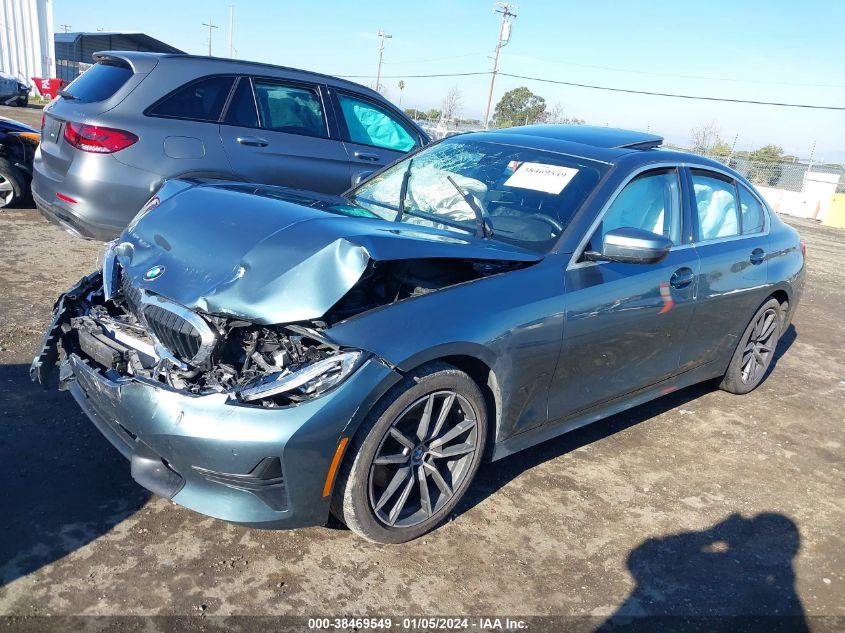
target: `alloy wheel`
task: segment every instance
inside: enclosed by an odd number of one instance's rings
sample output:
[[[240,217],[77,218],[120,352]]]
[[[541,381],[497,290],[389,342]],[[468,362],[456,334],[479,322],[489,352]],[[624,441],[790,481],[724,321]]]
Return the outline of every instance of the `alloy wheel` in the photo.
[[[752,384],[758,381],[765,372],[771,360],[776,343],[777,328],[779,315],[774,308],[769,308],[758,317],[753,326],[743,351],[741,366],[741,380],[747,384]]]
[[[391,425],[378,447],[369,472],[369,497],[371,508],[378,520],[387,526],[405,528],[415,526],[432,517],[449,501],[466,478],[478,447],[478,416],[466,398],[453,391],[443,390],[419,398],[402,412]]]
[[[10,204],[14,197],[14,189],[12,183],[0,173],[0,208],[4,207]]]

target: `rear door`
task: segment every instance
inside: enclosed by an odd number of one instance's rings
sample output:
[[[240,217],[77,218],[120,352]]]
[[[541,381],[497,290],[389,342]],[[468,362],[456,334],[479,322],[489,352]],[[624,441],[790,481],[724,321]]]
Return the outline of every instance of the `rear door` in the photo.
[[[398,159],[421,145],[422,139],[416,130],[398,113],[385,105],[358,94],[331,88],[340,131],[349,156],[352,177],[367,175]]]
[[[351,176],[346,149],[330,125],[324,100],[324,87],[316,84],[258,77],[241,77],[224,116],[220,129],[221,139],[233,170],[242,177],[253,182],[282,185],[338,195],[350,186]]]
[[[681,355],[681,369],[687,369],[716,360],[721,362],[732,353],[739,336],[767,294],[768,217],[760,200],[745,186],[726,174],[714,170],[693,168],[687,171],[693,197],[694,247],[701,263],[697,303],[688,338]]]

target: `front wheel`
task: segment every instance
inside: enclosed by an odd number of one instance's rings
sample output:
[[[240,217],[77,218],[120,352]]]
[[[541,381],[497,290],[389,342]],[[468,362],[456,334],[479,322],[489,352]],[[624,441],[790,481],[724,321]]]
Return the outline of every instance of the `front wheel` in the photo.
[[[782,307],[776,299],[770,299],[760,307],[745,330],[719,387],[724,390],[736,394],[745,394],[756,388],[762,381],[772,362],[781,331]]]
[[[369,415],[351,444],[337,481],[332,507],[333,513],[353,531],[369,540],[381,543],[403,543],[427,533],[443,522],[462,497],[478,469],[484,450],[487,423],[485,401],[477,384],[465,373],[446,363],[433,363],[416,371],[391,389]]]

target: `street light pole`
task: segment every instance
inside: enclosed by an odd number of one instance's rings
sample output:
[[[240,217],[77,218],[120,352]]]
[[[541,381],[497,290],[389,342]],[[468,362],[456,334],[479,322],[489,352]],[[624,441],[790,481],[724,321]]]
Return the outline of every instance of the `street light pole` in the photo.
[[[380,77],[385,39],[391,39],[392,35],[386,34],[383,30],[379,30],[378,37],[380,38],[379,57],[375,87],[375,91],[379,91],[380,81]]]
[[[234,5],[229,5],[229,17],[228,40],[228,58],[234,58],[233,36],[234,22]]]
[[[499,35],[494,55],[494,61],[484,122],[485,122],[484,129],[488,131],[489,127],[490,112],[496,77],[497,76],[499,59],[501,48],[509,42],[510,38],[511,21],[508,19],[518,17],[514,11],[517,7],[507,2],[502,3],[498,3],[494,9],[494,13],[500,13],[502,18]]]

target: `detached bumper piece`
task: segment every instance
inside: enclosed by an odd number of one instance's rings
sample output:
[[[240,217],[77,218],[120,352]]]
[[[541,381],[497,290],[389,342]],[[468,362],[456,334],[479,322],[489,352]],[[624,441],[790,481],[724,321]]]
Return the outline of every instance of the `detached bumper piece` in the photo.
[[[41,384],[46,388],[51,386],[50,381],[59,359],[58,343],[64,332],[63,328],[69,325],[70,315],[66,305],[95,290],[101,286],[101,275],[99,271],[90,274],[82,279],[72,288],[60,297],[54,306],[51,324],[44,333],[40,352],[34,359],[30,368],[30,376],[33,381]]]

